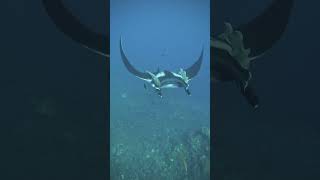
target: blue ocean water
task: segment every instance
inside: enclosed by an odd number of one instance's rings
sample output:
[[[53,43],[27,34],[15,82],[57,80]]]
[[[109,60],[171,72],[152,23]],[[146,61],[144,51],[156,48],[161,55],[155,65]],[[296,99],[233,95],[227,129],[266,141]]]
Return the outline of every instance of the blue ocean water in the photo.
[[[176,166],[185,167],[182,173],[187,177],[192,173],[191,163],[200,164],[200,160],[189,161],[192,152],[187,150],[182,161],[171,158],[160,158],[168,148],[163,149],[169,144],[165,139],[182,137],[205,128],[209,130],[210,122],[210,64],[209,60],[210,20],[210,0],[167,0],[159,1],[151,0],[125,1],[110,0],[110,51],[111,55],[110,72],[110,101],[111,149],[111,174],[113,179],[132,178],[152,178],[157,177],[182,178],[181,174],[173,175],[159,177],[169,170],[166,166],[157,165],[159,171],[145,172],[140,175],[134,174],[124,166],[132,167],[133,160],[137,168],[143,169],[150,157],[158,158],[157,162],[162,162],[168,166],[168,162],[179,162]],[[191,80],[190,86],[191,96],[187,96],[183,88],[163,90],[163,98],[159,97],[150,86],[144,89],[144,82],[128,72],[121,60],[119,47],[120,37],[122,36],[123,48],[130,62],[141,71],[149,70],[154,71],[159,69],[178,72],[179,68],[189,68],[198,58],[203,47],[204,51],[203,63],[198,76]],[[170,146],[177,146],[178,140],[175,144],[171,142]],[[151,155],[146,151],[149,146]],[[138,144],[144,144],[140,150]],[[204,158],[209,162],[209,155]],[[152,146],[162,146],[163,148],[156,148]],[[119,164],[120,159],[125,162]],[[137,161],[144,165],[137,165]],[[209,144],[208,138],[205,143]],[[158,152],[156,157],[154,152]]]

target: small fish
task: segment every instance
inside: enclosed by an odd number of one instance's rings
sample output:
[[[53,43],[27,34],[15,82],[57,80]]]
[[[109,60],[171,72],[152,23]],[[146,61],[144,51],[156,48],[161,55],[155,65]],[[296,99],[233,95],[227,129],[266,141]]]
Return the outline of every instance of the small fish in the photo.
[[[168,56],[168,48],[165,48],[161,54],[161,56]]]

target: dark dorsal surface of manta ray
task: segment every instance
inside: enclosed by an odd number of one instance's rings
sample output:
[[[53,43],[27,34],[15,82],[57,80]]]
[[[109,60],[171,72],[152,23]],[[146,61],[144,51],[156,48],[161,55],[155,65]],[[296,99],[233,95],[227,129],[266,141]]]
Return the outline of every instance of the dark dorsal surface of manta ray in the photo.
[[[259,99],[250,80],[252,76],[250,69],[250,65],[254,60],[259,58],[275,44],[279,40],[286,29],[294,2],[294,0],[274,0],[267,9],[251,21],[234,29],[230,23],[225,23],[226,30],[223,34],[212,35],[211,44],[211,66],[210,68],[213,75],[212,80],[216,80],[222,82],[236,82],[242,94],[253,107],[258,107],[259,103]],[[75,41],[95,52],[104,56],[109,57],[109,39],[108,35],[99,34],[89,29],[76,18],[64,5],[63,0],[42,0],[43,4],[48,15],[59,30]]]
[[[165,88],[184,88],[185,92],[189,95],[191,95],[190,91],[189,90],[189,84],[190,80],[194,78],[198,73],[200,70],[203,58],[203,47],[199,57],[195,63],[188,68],[184,69],[180,68],[180,71],[176,73],[168,70],[160,71],[159,68],[156,72],[152,72],[148,71],[142,72],[138,70],[131,64],[126,55],[123,49],[123,44],[121,38],[120,39],[120,48],[121,58],[127,70],[132,74],[138,78],[143,80],[151,84],[151,85],[157,92],[160,97],[162,97],[162,92],[161,90]]]
[[[248,102],[256,109],[259,105],[259,99],[250,80],[252,76],[250,69],[250,64],[256,59],[260,58],[266,52],[273,47],[273,46],[281,37],[286,29],[294,2],[293,0],[274,0],[266,10],[251,21],[246,24],[242,25],[234,29],[230,23],[225,23],[225,32],[221,33],[216,36],[211,37],[211,63],[211,71],[213,68],[212,79],[213,81],[228,82],[228,81],[235,82],[239,87],[241,92]]]
[[[43,5],[48,15],[51,19],[57,28],[67,36],[71,38],[71,39],[94,52],[106,57],[109,58],[109,37],[103,34],[97,33],[91,30],[79,21],[78,18],[73,15],[68,8],[64,6],[63,0],[42,0]]]

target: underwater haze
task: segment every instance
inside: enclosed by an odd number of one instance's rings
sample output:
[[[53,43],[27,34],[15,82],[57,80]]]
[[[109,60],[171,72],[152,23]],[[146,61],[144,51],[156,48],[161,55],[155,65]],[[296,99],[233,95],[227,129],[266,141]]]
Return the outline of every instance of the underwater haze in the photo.
[[[209,63],[210,11],[210,0],[202,0],[150,1],[144,0],[134,1],[122,1],[110,0],[110,51],[111,55],[110,64],[110,125],[111,129],[110,134],[111,141],[110,148],[110,171],[112,180],[125,179],[209,179],[210,172],[210,156],[209,152],[210,140],[210,76]],[[188,68],[198,59],[203,47],[204,53],[202,66],[198,75],[190,81],[190,87],[191,97],[187,95],[183,88],[162,90],[163,98],[159,97],[151,86],[144,87],[145,82],[128,72],[121,59],[119,45],[121,36],[124,51],[132,65],[143,72],[147,70],[155,72],[157,68],[177,72],[181,68]]]

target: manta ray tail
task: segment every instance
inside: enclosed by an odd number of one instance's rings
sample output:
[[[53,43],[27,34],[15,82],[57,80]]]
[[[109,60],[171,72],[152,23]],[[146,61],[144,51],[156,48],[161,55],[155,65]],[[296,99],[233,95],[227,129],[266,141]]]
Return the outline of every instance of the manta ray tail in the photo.
[[[92,31],[84,25],[66,8],[61,0],[41,0],[47,13],[54,23],[59,30],[76,42],[81,44],[87,48],[99,54],[104,56],[109,57],[109,38],[105,35],[100,34]]]
[[[247,101],[252,107],[256,109],[257,107],[258,109],[259,103],[259,99],[252,85],[251,84],[247,84],[246,88],[242,83],[240,83],[241,94],[244,96]]]

